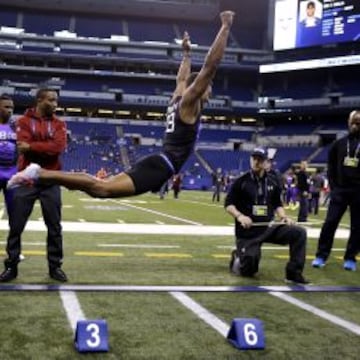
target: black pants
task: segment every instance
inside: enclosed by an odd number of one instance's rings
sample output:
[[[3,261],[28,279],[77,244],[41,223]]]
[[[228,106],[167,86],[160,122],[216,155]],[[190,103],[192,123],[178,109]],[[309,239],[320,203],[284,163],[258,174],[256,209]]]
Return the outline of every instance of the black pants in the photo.
[[[243,268],[243,273],[240,268],[241,273],[246,276],[253,276],[258,270],[256,264],[257,263],[250,258],[257,257],[260,262],[261,243],[269,243],[285,245],[289,243],[290,258],[286,266],[286,272],[295,273],[300,273],[304,270],[306,251],[306,231],[302,227],[294,225],[278,225],[267,228],[263,234],[256,238],[250,239],[238,238],[236,242],[238,254],[240,258],[240,263],[243,267],[242,258],[249,256],[248,260],[250,264],[248,267]]]
[[[312,211],[314,215],[318,215],[319,209],[319,205],[320,193],[316,192],[314,192],[311,194],[311,198],[309,201],[309,213],[312,213]]]
[[[308,196],[300,193],[299,196],[299,203],[298,222],[305,222],[307,221],[308,213]]]
[[[215,185],[215,187],[212,198],[213,203],[215,200],[215,198],[217,202],[220,202],[221,186],[222,185]]]
[[[13,200],[13,212],[9,222],[10,229],[9,231],[6,248],[8,257],[5,261],[5,267],[11,267],[16,266],[19,261],[19,256],[21,252],[21,235],[29,218],[36,200],[40,201],[43,217],[48,230],[47,237],[47,257],[49,268],[57,267],[61,266],[63,257],[62,231],[61,222],[61,193],[59,185],[52,185],[50,186],[42,186],[26,187],[22,186],[15,189]]]
[[[12,210],[13,198],[14,189],[8,189],[6,188],[8,181],[7,179],[3,179],[1,180],[0,181],[0,190],[2,190],[4,194],[5,204],[8,215],[9,219],[10,218]]]
[[[316,257],[320,257],[326,261],[330,254],[333,244],[335,232],[341,219],[348,207],[350,210],[350,236],[348,241],[344,258],[346,260],[351,260],[356,261],[356,256],[360,250],[360,189],[336,189],[331,192],[329,205],[325,221],[322,227],[318,243]]]

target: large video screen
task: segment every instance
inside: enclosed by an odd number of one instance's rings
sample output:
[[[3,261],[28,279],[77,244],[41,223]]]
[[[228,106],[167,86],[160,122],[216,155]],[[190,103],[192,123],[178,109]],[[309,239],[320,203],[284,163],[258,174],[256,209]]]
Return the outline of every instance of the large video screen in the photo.
[[[295,49],[344,42],[360,41],[360,0],[275,0],[274,23],[273,50],[280,50]]]

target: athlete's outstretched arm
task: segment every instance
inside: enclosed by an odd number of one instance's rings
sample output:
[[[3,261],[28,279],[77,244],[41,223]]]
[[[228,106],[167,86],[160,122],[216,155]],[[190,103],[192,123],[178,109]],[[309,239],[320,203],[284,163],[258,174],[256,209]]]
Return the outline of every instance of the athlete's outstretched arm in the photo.
[[[190,57],[191,46],[189,34],[185,31],[182,42],[183,56],[181,63],[179,67],[176,79],[176,88],[173,94],[171,102],[177,97],[182,95],[186,87],[186,81],[189,76],[191,72],[191,55]]]
[[[57,171],[42,169],[40,169],[38,179],[40,183],[61,185],[71,190],[79,190],[84,192],[93,197],[102,198],[117,198],[131,196],[135,195],[135,188],[132,179],[126,173],[122,173],[104,180],[98,179],[86,173],[77,173]]]
[[[235,13],[232,11],[225,11],[220,14],[222,25],[206,56],[204,63],[198,75],[191,86],[188,87],[184,93],[182,102],[182,106],[186,107],[189,106],[193,106],[203,95],[207,90],[208,86],[211,85],[212,80],[215,75],[218,66],[221,61],[224,54],[233,20]]]

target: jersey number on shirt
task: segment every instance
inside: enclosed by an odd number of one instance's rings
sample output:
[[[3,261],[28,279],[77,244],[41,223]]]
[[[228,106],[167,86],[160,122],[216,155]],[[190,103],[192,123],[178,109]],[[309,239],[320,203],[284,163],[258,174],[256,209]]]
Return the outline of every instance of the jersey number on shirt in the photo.
[[[175,128],[175,110],[172,106],[168,108],[166,119],[166,133],[170,133],[174,132]]]

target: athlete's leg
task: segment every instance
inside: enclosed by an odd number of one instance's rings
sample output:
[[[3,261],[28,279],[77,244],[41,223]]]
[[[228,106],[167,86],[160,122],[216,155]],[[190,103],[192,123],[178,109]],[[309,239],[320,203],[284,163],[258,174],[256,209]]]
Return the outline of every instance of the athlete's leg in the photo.
[[[135,189],[134,184],[130,176],[125,173],[121,173],[117,175],[104,180],[98,179],[86,173],[77,173],[57,171],[42,169],[40,169],[38,179],[41,183],[62,185],[71,190],[79,190],[84,192],[93,197],[104,198],[117,198],[135,195]]]

